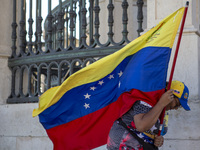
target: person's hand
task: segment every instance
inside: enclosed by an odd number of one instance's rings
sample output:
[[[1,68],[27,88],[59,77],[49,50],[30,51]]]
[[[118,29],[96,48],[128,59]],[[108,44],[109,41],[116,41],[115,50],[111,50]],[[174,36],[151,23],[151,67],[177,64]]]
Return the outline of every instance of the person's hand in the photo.
[[[174,100],[173,90],[171,89],[169,90],[162,95],[159,101],[160,105],[162,105],[164,107],[170,103]]]
[[[163,136],[161,136],[155,135],[154,144],[156,147],[161,147],[163,145],[164,141],[164,140]]]

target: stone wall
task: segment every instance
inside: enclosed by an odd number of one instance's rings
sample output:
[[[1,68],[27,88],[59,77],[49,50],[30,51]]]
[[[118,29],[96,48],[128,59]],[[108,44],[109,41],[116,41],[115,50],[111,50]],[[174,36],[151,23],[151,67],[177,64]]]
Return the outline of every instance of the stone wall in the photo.
[[[11,25],[12,23],[12,9],[13,0],[2,0],[0,7],[0,39],[1,37],[0,44],[0,101],[0,141],[0,150],[36,150],[34,149],[43,150],[48,150],[53,149],[53,145],[47,136],[44,129],[38,121],[38,118],[32,118],[32,110],[37,107],[37,104],[6,104],[6,101],[10,93],[11,89],[11,72],[8,66],[8,58],[11,54],[12,39],[11,41],[12,29]],[[19,30],[19,25],[18,28]],[[19,5],[19,1],[18,2]]]

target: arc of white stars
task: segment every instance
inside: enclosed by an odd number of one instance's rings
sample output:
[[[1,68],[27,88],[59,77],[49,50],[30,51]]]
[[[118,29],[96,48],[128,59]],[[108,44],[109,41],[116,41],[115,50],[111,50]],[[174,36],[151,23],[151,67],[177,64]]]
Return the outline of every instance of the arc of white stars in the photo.
[[[94,87],[90,87],[90,90],[94,90],[93,91],[97,88],[93,86]]]
[[[89,104],[85,103],[83,106],[86,108],[84,109],[90,108]]]
[[[118,74],[119,76],[120,77],[121,77],[123,73],[121,70]]]
[[[108,77],[110,79],[114,79],[114,74],[113,74]]]
[[[90,99],[90,96],[92,96],[87,93],[85,96],[84,94],[85,98],[86,99]]]
[[[103,79],[101,82],[100,80],[98,84],[100,85],[103,85],[104,81],[103,83]]]

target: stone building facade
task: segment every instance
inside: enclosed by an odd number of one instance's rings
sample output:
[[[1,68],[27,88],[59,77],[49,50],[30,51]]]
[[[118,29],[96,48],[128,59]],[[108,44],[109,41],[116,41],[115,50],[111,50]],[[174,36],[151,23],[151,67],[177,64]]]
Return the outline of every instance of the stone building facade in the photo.
[[[169,129],[167,135],[166,135],[164,144],[161,150],[185,150],[189,149],[198,150],[200,146],[200,97],[200,44],[200,0],[189,0],[190,4],[188,11],[186,22],[181,43],[179,55],[173,79],[177,79],[185,82],[188,86],[190,90],[190,94],[189,103],[192,110],[188,113],[182,109],[170,112],[169,121]],[[0,42],[0,60],[1,64],[0,69],[0,122],[0,150],[49,150],[53,149],[53,145],[47,135],[41,124],[39,123],[38,118],[32,118],[32,110],[38,107],[36,103],[14,104],[7,104],[7,99],[10,93],[11,87],[11,72],[8,66],[8,59],[11,54],[11,47],[12,43],[11,36],[12,32],[11,28],[12,20],[12,6],[13,0],[1,0],[0,11],[0,35],[1,39]],[[185,6],[186,0],[149,0],[145,3],[146,11],[146,24],[145,29],[147,30],[156,24],[165,17],[179,8]],[[118,5],[123,0],[114,0],[115,4]],[[107,0],[102,0],[99,2],[103,5],[107,3]],[[97,150],[102,150],[106,149],[104,145]],[[133,4],[137,1],[132,0],[128,0]],[[175,48],[176,44],[174,44],[173,51]],[[117,24],[115,29],[117,30]],[[171,61],[169,67],[172,63]]]

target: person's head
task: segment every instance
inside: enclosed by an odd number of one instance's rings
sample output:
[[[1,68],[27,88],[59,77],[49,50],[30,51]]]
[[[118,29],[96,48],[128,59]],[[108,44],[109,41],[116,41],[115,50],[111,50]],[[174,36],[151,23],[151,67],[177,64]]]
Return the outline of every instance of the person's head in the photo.
[[[189,105],[188,104],[189,91],[186,85],[182,82],[175,80],[176,81],[172,81],[171,86],[170,90],[171,89],[175,90],[173,92],[175,100],[171,102],[171,103],[166,106],[167,111],[168,110],[171,109],[178,109],[181,105],[185,110],[189,111],[190,109]]]

